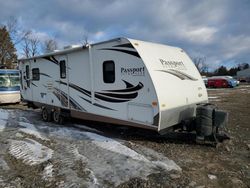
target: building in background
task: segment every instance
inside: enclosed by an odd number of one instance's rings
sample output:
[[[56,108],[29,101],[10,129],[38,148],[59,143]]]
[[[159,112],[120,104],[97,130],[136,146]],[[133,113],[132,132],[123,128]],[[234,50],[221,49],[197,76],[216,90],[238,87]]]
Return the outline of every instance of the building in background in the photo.
[[[237,79],[241,82],[250,82],[250,68],[246,69],[245,69],[237,72]]]

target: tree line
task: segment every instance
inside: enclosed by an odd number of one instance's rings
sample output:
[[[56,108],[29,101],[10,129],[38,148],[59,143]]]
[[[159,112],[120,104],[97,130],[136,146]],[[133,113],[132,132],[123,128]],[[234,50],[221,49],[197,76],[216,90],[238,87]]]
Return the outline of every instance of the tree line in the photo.
[[[229,69],[223,65],[219,67],[213,71],[209,71],[209,67],[207,63],[206,62],[206,58],[204,57],[193,57],[192,59],[199,72],[200,72],[202,76],[209,76],[207,77],[214,76],[222,76],[227,75],[232,76],[236,76],[238,71],[242,70],[247,69],[250,67],[248,63],[239,63],[236,66]]]
[[[26,58],[32,57],[40,54],[41,53],[47,53],[56,50],[58,47],[56,40],[53,38],[49,38],[43,41],[40,41],[36,35],[31,31],[22,29],[15,18],[11,18],[6,24],[1,24],[0,27],[0,68],[9,68],[7,69],[15,68],[17,61],[17,52],[16,48],[19,47],[20,52],[21,50],[21,55]]]

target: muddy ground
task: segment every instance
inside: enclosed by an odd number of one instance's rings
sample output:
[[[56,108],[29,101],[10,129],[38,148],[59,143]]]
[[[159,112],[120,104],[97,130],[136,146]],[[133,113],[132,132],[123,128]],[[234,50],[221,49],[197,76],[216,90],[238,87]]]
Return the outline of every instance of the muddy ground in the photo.
[[[0,115],[0,187],[118,187],[122,188],[129,187],[230,187],[250,187],[250,85],[243,85],[233,89],[212,89],[208,90],[210,102],[216,104],[219,108],[229,112],[229,122],[227,131],[232,138],[214,147],[210,145],[200,145],[195,143],[195,135],[189,134],[174,133],[163,137],[148,131],[124,127],[72,120],[61,126],[51,123],[42,122],[39,110],[28,109],[23,105],[13,105],[1,106]]]

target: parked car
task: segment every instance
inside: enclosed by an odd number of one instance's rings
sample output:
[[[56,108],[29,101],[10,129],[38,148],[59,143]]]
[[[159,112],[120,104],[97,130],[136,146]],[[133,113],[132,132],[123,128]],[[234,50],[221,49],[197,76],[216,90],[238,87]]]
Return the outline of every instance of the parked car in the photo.
[[[238,85],[238,81],[234,79],[227,79],[229,84],[229,87],[233,87],[232,88],[237,86]]]
[[[230,85],[227,79],[221,78],[212,78],[208,79],[208,82],[207,87],[210,88],[225,88],[230,87]]]
[[[214,76],[207,79],[211,80],[215,80],[222,79],[227,80],[228,84],[227,83],[228,86],[226,87],[231,87],[231,88],[235,87],[239,85],[239,82],[231,76]],[[209,87],[208,85],[207,87]]]

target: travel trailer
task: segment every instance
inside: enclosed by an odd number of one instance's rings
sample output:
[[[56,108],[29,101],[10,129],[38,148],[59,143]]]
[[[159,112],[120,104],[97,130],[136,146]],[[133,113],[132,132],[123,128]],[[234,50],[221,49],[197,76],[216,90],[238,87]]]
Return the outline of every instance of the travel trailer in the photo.
[[[19,103],[20,101],[20,85],[19,74],[19,70],[1,69],[0,70],[0,104],[13,103]]]
[[[201,127],[203,119],[199,119],[198,115],[203,117],[204,114],[197,113],[197,108],[204,109],[200,111],[207,113],[207,108],[211,109],[211,105],[207,105],[208,99],[207,92],[201,76],[191,60],[185,52],[180,48],[159,44],[124,38],[115,39],[90,45],[75,47],[68,47],[63,50],[26,59],[20,59],[19,64],[21,75],[21,93],[23,98],[30,105],[42,108],[42,118],[46,121],[53,119],[56,123],[61,123],[65,117],[70,117],[131,126],[154,130],[163,134],[171,128],[181,125],[191,129],[193,120],[198,120]],[[211,115],[213,119],[216,110],[212,108]],[[211,128],[216,124],[210,123],[212,125],[205,125]],[[200,133],[202,137],[204,133]]]

